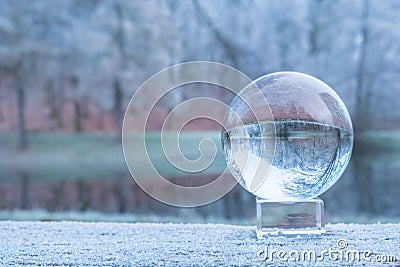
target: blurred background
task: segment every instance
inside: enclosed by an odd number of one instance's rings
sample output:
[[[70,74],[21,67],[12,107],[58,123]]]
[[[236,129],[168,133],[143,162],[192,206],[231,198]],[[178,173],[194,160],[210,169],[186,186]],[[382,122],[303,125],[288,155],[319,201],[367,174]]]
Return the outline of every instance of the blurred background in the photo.
[[[60,0],[48,1],[0,0],[0,219],[36,220],[153,221],[252,223],[255,218],[255,199],[239,186],[217,202],[198,208],[176,208],[158,202],[147,195],[136,185],[125,166],[120,139],[122,120],[126,106],[139,85],[152,75],[166,67],[186,61],[207,60],[225,63],[238,69],[253,79],[271,72],[289,70],[304,72],[322,79],[338,92],[350,111],[355,129],[355,146],[351,162],[342,179],[320,198],[325,200],[327,222],[362,222],[399,221],[400,165],[400,1],[358,0],[353,1],[303,0],[280,1],[266,0],[177,1],[169,0],[126,1],[118,0]],[[181,136],[183,148],[198,154],[196,141],[211,136],[219,147],[216,161],[212,168],[195,176],[176,174],[169,167],[168,176],[177,183],[187,185],[203,184],[219,175],[226,168],[221,152],[218,124],[202,119],[188,123]],[[177,88],[160,100],[152,112],[146,127],[149,132],[159,131],[166,116],[178,103],[195,97],[208,96],[229,103],[234,95],[219,87],[199,84]],[[160,146],[156,133],[150,144]]]

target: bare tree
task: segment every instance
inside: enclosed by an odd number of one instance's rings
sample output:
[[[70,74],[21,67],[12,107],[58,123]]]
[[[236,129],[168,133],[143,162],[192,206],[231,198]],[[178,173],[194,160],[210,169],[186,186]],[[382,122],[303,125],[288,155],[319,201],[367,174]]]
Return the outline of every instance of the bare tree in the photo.
[[[28,147],[28,143],[26,127],[25,108],[26,108],[25,95],[25,89],[23,84],[21,83],[22,77],[21,77],[19,68],[15,69],[16,75],[16,80],[17,80],[16,84],[17,100],[18,118],[19,140],[19,145],[20,149],[27,149]]]
[[[120,1],[115,1],[114,8],[117,20],[117,25],[114,38],[116,46],[118,53],[119,62],[117,65],[117,71],[114,78],[113,89],[114,87],[114,115],[117,128],[118,135],[121,141],[122,135],[123,110],[123,91],[121,85],[120,77],[120,73],[126,68],[126,62],[127,56],[125,48],[124,27],[123,28],[124,19],[123,12]]]
[[[82,113],[80,99],[78,96],[79,95],[78,90],[79,82],[79,78],[76,76],[72,76],[71,79],[71,83],[72,91],[73,89],[75,95],[73,99],[74,101],[74,131],[78,133],[83,131],[82,120]]]
[[[21,6],[16,5],[13,13],[11,18],[14,27],[13,32],[8,36],[12,41],[19,49],[15,49],[18,51],[13,59],[13,63],[11,63],[10,69],[14,77],[14,87],[16,92],[17,98],[18,127],[19,143],[19,149],[28,149],[28,143],[26,125],[25,110],[26,106],[24,76],[24,67],[27,65],[30,58],[28,57],[33,54],[26,42],[27,41],[24,36],[22,31],[23,27],[21,20],[23,12]]]
[[[365,65],[367,54],[367,50],[369,34],[368,17],[369,19],[369,0],[363,0],[362,5],[362,10],[360,28],[360,37],[357,66],[356,73],[356,83],[355,87],[356,101],[355,106],[356,110],[355,121],[355,130],[362,131],[365,127],[365,123],[364,112],[366,111],[365,86],[365,76],[366,74]]]
[[[17,63],[10,66],[1,66],[2,71],[7,71],[11,73],[14,78],[14,83],[12,87],[15,90],[17,103],[18,125],[18,149],[24,150],[28,148],[28,142],[26,126],[26,120],[25,113],[26,105],[25,88],[22,82],[21,69],[20,63]]]
[[[53,79],[51,78],[46,82],[45,87],[45,91],[47,95],[47,102],[49,106],[50,113],[49,114],[50,118],[55,120],[57,128],[63,127],[64,124],[62,111],[63,101],[62,91],[59,85],[59,80]]]

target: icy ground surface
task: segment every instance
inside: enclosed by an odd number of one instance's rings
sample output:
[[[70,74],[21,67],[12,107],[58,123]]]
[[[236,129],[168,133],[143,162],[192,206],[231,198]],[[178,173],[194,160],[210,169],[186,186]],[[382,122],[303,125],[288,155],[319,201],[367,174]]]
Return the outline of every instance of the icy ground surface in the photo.
[[[256,240],[255,227],[211,224],[193,224],[105,223],[55,222],[25,222],[3,221],[0,225],[0,266],[166,266],[264,266],[268,265],[287,266],[346,266],[350,265],[371,266],[379,266],[383,256],[396,256],[396,262],[387,263],[382,266],[400,266],[400,224],[372,224],[368,225],[346,224],[327,225],[327,235],[315,238],[272,238],[262,241]],[[315,261],[311,258],[312,263],[302,257],[305,251],[314,251],[317,255]],[[341,259],[341,254],[362,253],[360,260],[349,258]],[[266,247],[271,258],[261,260],[265,255]],[[330,259],[328,252],[321,258],[325,250],[333,252]],[[294,261],[297,252],[300,258],[298,262]],[[277,256],[281,252],[282,262]]]

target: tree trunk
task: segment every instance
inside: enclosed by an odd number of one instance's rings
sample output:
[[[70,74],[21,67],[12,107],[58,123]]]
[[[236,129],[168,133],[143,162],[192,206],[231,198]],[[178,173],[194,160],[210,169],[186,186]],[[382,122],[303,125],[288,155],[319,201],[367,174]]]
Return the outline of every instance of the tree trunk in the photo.
[[[21,209],[28,209],[29,207],[29,202],[28,204],[29,195],[28,197],[29,191],[29,175],[27,172],[23,171],[20,173],[21,181]]]
[[[308,15],[310,26],[308,33],[308,46],[309,54],[312,56],[316,55],[320,51],[319,36],[321,31],[321,27],[320,23],[318,19],[321,13],[323,14],[323,11],[321,7],[322,2],[318,0],[310,0],[308,4]]]
[[[287,21],[283,19],[278,19],[276,29],[276,31],[278,35],[278,40],[277,40],[279,47],[279,64],[280,68],[282,71],[286,71],[291,69],[289,65],[288,59],[289,49],[290,48],[289,44],[289,40],[286,40],[285,32],[287,31],[290,26],[289,26]]]
[[[81,109],[80,104],[78,99],[75,99],[74,102],[74,109],[75,113],[74,122],[74,128],[76,133],[82,132],[82,128],[81,113]]]
[[[365,126],[365,119],[364,121],[365,113],[365,94],[364,90],[365,84],[364,85],[365,72],[365,68],[366,50],[368,42],[368,27],[367,22],[369,14],[369,0],[363,0],[363,9],[362,13],[360,33],[361,33],[361,41],[359,51],[359,58],[357,64],[356,76],[355,95],[356,101],[355,106],[356,110],[355,111],[355,130],[360,132],[364,130]]]
[[[79,211],[86,211],[89,207],[90,206],[89,199],[90,195],[89,186],[88,186],[84,183],[86,182],[81,180],[76,182],[78,191],[78,195]]]
[[[126,212],[127,208],[127,200],[125,196],[124,187],[125,189],[124,183],[124,179],[122,174],[120,173],[118,176],[115,187],[115,194],[118,204],[118,211],[119,213],[123,213]]]
[[[123,92],[119,78],[119,74],[125,69],[126,65],[126,58],[124,29],[123,25],[124,21],[124,16],[120,1],[116,1],[114,7],[118,23],[117,30],[114,37],[116,42],[116,45],[118,49],[119,57],[118,73],[116,74],[113,87],[114,93],[114,115],[115,123],[117,128],[118,140],[122,142],[122,134],[123,112]]]
[[[102,109],[98,108],[97,113],[97,118],[96,122],[97,128],[99,131],[103,131],[104,129],[104,113]]]
[[[123,113],[123,92],[119,81],[117,77],[114,82],[114,114],[117,130],[118,135],[119,139],[122,139],[122,133]]]
[[[58,86],[54,88],[55,90],[55,96],[57,112],[58,112],[56,118],[57,126],[58,128],[62,128],[64,126],[63,113],[63,107],[64,101],[63,88],[60,87],[60,85],[55,85]]]
[[[25,93],[24,89],[22,85],[18,84],[17,89],[17,102],[18,122],[19,142],[19,147],[22,151],[23,150],[28,148],[28,142],[26,129],[25,110]]]
[[[55,82],[51,81],[50,81],[47,86],[48,99],[48,103],[50,111],[50,118],[55,120],[56,124],[56,127],[60,127],[59,128],[63,126],[61,102],[60,92],[57,91],[61,91],[56,88]]]
[[[79,99],[78,90],[78,78],[74,76],[71,79],[72,86],[75,94],[74,95],[74,114],[75,112],[74,121],[74,129],[76,133],[82,132],[83,127],[82,126],[82,116],[81,107]]]
[[[0,122],[3,122],[5,119],[4,113],[3,112],[1,95],[0,96]],[[1,89],[1,78],[0,80],[0,91]]]
[[[373,199],[374,195],[373,192],[373,188],[371,188],[373,176],[373,171],[372,167],[368,164],[363,163],[363,155],[366,155],[367,151],[356,144],[354,151],[354,155],[352,159],[354,170],[354,193],[356,200],[357,205],[357,209],[363,214],[370,215],[373,211]]]

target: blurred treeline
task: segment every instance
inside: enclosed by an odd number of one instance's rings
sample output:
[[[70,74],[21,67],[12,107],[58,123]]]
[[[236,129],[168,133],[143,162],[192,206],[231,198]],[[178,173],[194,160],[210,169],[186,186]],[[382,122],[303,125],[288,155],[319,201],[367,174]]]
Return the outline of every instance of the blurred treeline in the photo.
[[[175,209],[159,203],[148,196],[130,179],[124,163],[120,144],[115,141],[120,131],[125,108],[138,86],[152,75],[166,67],[186,61],[205,60],[220,62],[235,67],[253,79],[271,72],[290,70],[311,74],[326,82],[337,91],[349,109],[356,131],[355,148],[351,163],[341,180],[322,197],[326,200],[327,214],[359,216],[399,216],[398,197],[400,163],[400,111],[398,107],[400,90],[400,0],[290,0],[286,1],[268,0],[131,0],[0,0],[0,209],[92,210],[182,215],[221,216],[228,218],[251,218],[255,213],[254,198],[238,186],[225,197],[209,206],[194,210]],[[233,97],[228,91],[214,86],[196,84],[173,91],[160,101],[152,112],[147,129],[158,130],[167,114],[180,102],[199,96],[209,96],[227,102]],[[216,167],[196,177],[182,177],[172,172],[162,160],[163,155],[155,150],[160,169],[168,173],[171,180],[188,186],[207,181],[226,167],[221,153],[217,154]],[[199,151],[192,132],[181,135],[181,143],[195,156]],[[199,130],[216,130],[219,124],[196,120],[188,128]],[[198,136],[211,135],[219,147],[219,132],[199,132]],[[161,149],[160,140],[156,138],[149,141],[150,148]],[[9,214],[0,213],[0,218],[10,219]],[[155,88],[149,94],[157,93]]]
[[[35,1],[15,0],[1,0],[0,5],[0,131],[19,131],[20,146],[25,147],[27,140],[25,136],[27,131],[117,131],[120,127],[125,106],[138,86],[151,75],[173,64],[195,60],[211,60],[231,65],[253,78],[275,71],[290,70],[300,71],[316,76],[330,84],[339,94],[349,108],[357,131],[368,129],[395,129],[400,116],[397,99],[400,92],[400,2],[395,0],[357,0],[353,1],[303,0],[280,1],[268,0],[175,1],[171,0],[124,1],[120,0],[39,0]],[[190,93],[177,92],[165,105],[173,105],[191,97]]]

